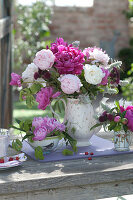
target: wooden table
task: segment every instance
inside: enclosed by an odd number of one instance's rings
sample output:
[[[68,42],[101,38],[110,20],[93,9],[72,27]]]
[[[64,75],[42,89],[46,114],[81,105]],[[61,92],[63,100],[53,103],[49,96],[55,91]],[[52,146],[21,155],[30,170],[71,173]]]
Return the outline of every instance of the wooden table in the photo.
[[[28,159],[28,161],[23,163],[23,166],[10,169],[11,170],[0,171],[0,192],[1,190],[0,200],[36,200],[95,200],[109,197],[126,195],[133,194],[133,154],[127,155],[114,156],[94,158],[90,161],[86,159],[73,160],[57,162],[45,163],[41,163]]]

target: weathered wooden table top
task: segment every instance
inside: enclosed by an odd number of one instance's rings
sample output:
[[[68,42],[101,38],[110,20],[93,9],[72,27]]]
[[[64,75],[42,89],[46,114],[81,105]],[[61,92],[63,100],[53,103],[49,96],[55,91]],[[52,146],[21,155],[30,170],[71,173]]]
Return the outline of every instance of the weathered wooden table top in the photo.
[[[98,196],[102,190],[102,196],[99,197],[107,196],[113,193],[113,191],[115,196],[119,187],[119,195],[133,193],[133,154],[128,154],[124,155],[120,155],[101,157],[94,157],[90,162],[87,158],[85,159],[71,160],[56,162],[42,163],[32,160],[28,157],[28,160],[22,164],[22,166],[17,167],[6,170],[0,171],[0,189],[2,197],[0,195],[0,200],[10,199],[11,198],[7,198],[7,194],[11,196],[11,195],[16,194],[24,194],[31,193],[32,195],[37,191],[44,191],[57,190],[64,191],[64,189],[68,188],[67,192],[69,192],[70,188],[77,188],[75,195],[80,190],[84,190],[84,193],[80,192],[84,196],[86,190],[86,198],[80,197],[80,195],[72,198],[72,199],[79,199],[90,200],[97,199],[96,196]],[[97,188],[97,193],[94,198],[94,196],[88,197],[88,190],[90,191],[93,187],[93,192]],[[37,199],[27,197],[23,198],[18,197],[17,199]],[[58,199],[63,200],[67,199],[70,200],[71,198],[66,198],[63,197],[54,199]],[[17,154],[10,148],[9,150],[10,154]],[[41,199],[40,195],[38,198],[43,200],[43,196]],[[129,188],[124,190],[125,186]],[[15,200],[15,196],[11,199]],[[50,199],[49,197],[45,200]],[[102,189],[98,189],[100,187]],[[104,193],[103,191],[104,187]]]

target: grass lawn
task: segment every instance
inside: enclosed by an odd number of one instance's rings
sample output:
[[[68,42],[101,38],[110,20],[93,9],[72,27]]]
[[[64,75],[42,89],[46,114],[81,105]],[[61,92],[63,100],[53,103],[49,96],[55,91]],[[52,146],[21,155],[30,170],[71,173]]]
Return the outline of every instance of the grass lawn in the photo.
[[[17,123],[16,124],[15,119],[24,120],[29,119],[33,119],[35,117],[40,117],[40,116],[42,117],[47,116],[52,117],[52,114],[48,106],[45,111],[41,110],[40,111],[37,107],[37,104],[32,107],[31,109],[27,108],[26,104],[25,102],[21,102],[17,101],[19,102],[14,102],[13,107],[13,123],[16,127]],[[56,113],[60,115],[60,120],[63,121],[64,111],[60,114],[58,112]],[[16,129],[15,132],[17,134],[19,133]]]

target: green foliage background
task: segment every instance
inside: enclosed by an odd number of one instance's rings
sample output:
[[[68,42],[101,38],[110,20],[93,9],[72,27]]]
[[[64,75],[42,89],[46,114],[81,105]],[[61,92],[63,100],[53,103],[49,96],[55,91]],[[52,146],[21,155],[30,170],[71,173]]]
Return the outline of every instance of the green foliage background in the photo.
[[[45,1],[44,0],[40,0],[30,6],[16,5],[16,16],[15,14],[16,19],[14,19],[15,23],[13,31],[14,39],[14,65],[15,69],[19,69],[20,67],[24,67],[28,64],[31,63],[37,51],[41,49],[46,47],[50,42],[48,39],[49,39],[50,33],[49,26],[51,22],[51,20],[52,8],[46,5]]]

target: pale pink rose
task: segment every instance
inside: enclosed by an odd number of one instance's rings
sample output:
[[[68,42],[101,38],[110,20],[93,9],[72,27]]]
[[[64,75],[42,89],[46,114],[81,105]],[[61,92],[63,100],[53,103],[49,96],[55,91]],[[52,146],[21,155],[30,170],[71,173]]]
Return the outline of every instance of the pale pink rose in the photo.
[[[82,85],[79,78],[75,75],[70,74],[66,74],[68,75],[65,75],[59,78],[59,80],[61,83],[61,88],[64,93],[69,94],[73,94],[75,92],[79,92],[80,88]]]
[[[51,68],[54,63],[55,59],[55,57],[52,51],[48,49],[42,49],[41,51],[37,52],[35,57],[33,61],[36,66],[40,69],[43,70],[47,70],[45,69]]]
[[[34,136],[35,135],[32,139],[35,141],[40,141],[44,139],[45,139],[46,135],[47,135],[47,131],[46,127],[38,127],[40,128],[36,128],[33,132]]]
[[[32,126],[36,128],[38,128],[42,126],[44,122],[44,119],[41,117],[34,117],[33,121],[32,122]]]

